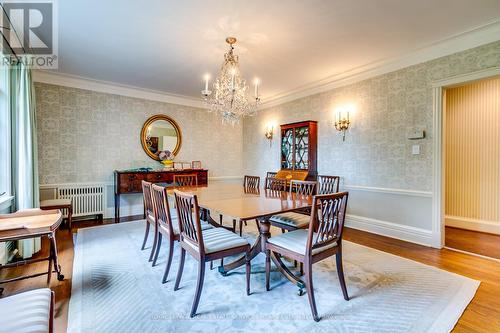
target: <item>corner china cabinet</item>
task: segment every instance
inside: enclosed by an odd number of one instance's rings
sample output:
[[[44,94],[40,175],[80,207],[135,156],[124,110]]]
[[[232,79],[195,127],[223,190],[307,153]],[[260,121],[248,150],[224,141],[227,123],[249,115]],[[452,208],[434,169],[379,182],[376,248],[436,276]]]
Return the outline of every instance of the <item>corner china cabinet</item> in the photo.
[[[304,121],[295,123],[281,125],[281,165],[280,176],[284,178],[302,180],[306,179],[314,181],[317,177],[317,121]]]

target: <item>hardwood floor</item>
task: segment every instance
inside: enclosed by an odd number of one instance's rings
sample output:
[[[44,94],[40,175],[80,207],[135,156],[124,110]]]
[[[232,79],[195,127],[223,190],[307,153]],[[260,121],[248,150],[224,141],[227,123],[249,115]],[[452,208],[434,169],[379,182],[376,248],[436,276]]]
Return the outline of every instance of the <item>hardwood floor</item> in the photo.
[[[500,332],[500,263],[498,262],[469,255],[445,249],[441,250],[434,249],[365,232],[346,228],[344,239],[363,245],[413,260],[482,281],[477,293],[458,322],[453,332]],[[73,238],[67,229],[58,230],[57,237],[59,252],[59,257],[66,279],[60,283],[53,277],[50,288],[55,291],[56,300],[55,323],[56,332],[66,332],[69,299],[71,292],[71,278],[73,258]],[[5,289],[4,296],[11,295],[23,291],[47,286],[45,276],[4,285]],[[36,264],[7,270],[0,277],[13,276],[30,271],[47,269],[45,264]],[[99,224],[93,221],[75,222],[73,228],[82,228]],[[121,218],[125,221],[142,218],[137,216],[129,218]],[[104,220],[104,224],[113,223],[114,219]]]
[[[451,227],[445,227],[445,245],[448,247],[481,255],[498,259],[500,259],[500,235],[496,235]]]

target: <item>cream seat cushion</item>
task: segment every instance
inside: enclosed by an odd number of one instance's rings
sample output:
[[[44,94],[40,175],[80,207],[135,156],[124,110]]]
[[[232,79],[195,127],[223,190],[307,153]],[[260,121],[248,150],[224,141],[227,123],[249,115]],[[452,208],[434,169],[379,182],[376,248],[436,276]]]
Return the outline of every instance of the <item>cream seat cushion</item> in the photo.
[[[175,209],[170,209],[170,215],[173,220],[176,219],[177,219],[177,210]],[[152,224],[154,224],[155,220],[154,215],[153,215],[149,213],[147,215],[147,220]]]
[[[307,227],[309,224],[310,220],[310,216],[307,215],[294,212],[288,212],[284,213],[271,216],[270,221],[298,228],[298,229]]]
[[[37,289],[0,299],[0,332],[31,333],[45,333],[49,331],[51,299],[51,290],[47,288]]]
[[[269,243],[294,252],[305,256],[306,251],[306,247],[308,234],[309,231],[306,229],[299,229],[275,236],[268,239]],[[313,254],[319,253],[327,249],[335,247],[338,244],[335,242],[327,246],[317,249],[313,249]],[[315,232],[313,236],[313,242],[317,234]]]
[[[177,219],[173,219],[172,221],[172,225],[175,236],[176,235],[180,234],[179,223]],[[201,229],[204,230],[212,229],[214,227],[205,221],[201,221]]]
[[[202,232],[205,250],[205,253],[211,253],[233,248],[243,246],[249,244],[245,238],[241,237],[230,231],[223,228],[212,228],[205,230]],[[186,243],[188,244],[196,250],[198,250],[198,246],[186,239]]]

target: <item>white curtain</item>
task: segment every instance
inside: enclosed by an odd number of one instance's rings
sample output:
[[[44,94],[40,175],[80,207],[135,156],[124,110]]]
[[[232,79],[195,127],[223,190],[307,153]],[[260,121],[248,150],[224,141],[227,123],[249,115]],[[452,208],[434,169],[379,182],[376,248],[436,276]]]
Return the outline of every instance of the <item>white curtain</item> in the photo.
[[[14,210],[39,207],[38,159],[37,146],[36,109],[35,95],[31,69],[20,63],[10,69],[10,84],[11,138],[11,166],[12,194],[14,197]],[[22,257],[25,258],[31,257],[34,252],[40,250],[40,238],[36,238],[18,242],[18,248]]]

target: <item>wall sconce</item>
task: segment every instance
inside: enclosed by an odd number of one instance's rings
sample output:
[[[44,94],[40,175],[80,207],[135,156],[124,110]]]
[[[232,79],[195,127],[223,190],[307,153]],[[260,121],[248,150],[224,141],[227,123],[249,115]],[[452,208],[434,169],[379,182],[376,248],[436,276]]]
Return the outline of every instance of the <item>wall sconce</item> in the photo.
[[[345,140],[345,136],[346,132],[349,128],[351,123],[349,117],[349,112],[353,110],[353,106],[348,106],[340,108],[336,110],[335,128],[336,130],[342,132],[343,137],[342,138],[344,142]]]
[[[266,127],[265,136],[267,140],[268,138],[271,147],[272,144],[273,134],[274,130],[274,126],[273,125],[269,125]]]

